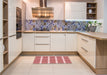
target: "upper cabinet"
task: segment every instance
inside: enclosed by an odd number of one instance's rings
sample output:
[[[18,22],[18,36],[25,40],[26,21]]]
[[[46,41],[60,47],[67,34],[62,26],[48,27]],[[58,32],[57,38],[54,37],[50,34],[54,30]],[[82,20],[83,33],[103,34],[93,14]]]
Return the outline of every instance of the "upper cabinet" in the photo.
[[[8,10],[9,8],[8,13],[8,17],[9,15],[8,20],[8,25],[9,23],[8,29],[8,33],[9,35],[7,36],[11,36],[16,34],[16,0],[9,0],[8,3]]]
[[[86,8],[87,10],[86,6],[87,8],[87,3],[85,2],[65,2],[65,19],[86,19]]]
[[[0,6],[1,4],[0,9],[0,38],[2,38],[2,14],[3,8],[2,10],[3,5],[2,4],[2,0],[0,0]]]

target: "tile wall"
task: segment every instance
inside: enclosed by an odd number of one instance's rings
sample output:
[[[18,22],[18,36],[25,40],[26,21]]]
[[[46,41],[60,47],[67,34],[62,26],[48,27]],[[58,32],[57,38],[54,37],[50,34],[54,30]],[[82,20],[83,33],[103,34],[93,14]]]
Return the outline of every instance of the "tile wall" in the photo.
[[[69,31],[86,31],[86,26],[88,23],[88,21],[72,21],[58,20],[27,20],[26,19],[25,30],[29,30],[40,31],[48,31],[55,30],[59,30],[66,31],[64,30]]]

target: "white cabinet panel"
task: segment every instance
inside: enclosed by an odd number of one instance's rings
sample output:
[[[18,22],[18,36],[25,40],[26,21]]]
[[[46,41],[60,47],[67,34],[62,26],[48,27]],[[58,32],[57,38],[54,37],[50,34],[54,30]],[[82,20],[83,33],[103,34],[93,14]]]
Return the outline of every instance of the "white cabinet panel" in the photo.
[[[3,25],[2,24],[3,21],[2,20],[3,16],[1,15],[3,14],[2,11],[3,13],[2,9],[3,11],[2,6],[3,5],[2,0],[0,0],[0,38],[2,38],[2,33],[3,35],[2,30],[3,26],[2,28]]]
[[[35,44],[50,44],[50,37],[36,37],[35,40]]]
[[[75,34],[66,34],[66,51],[77,51],[77,35]]]
[[[90,64],[96,68],[96,39],[89,38],[90,42],[89,44],[90,50],[89,51],[89,55],[88,60],[89,58],[89,63],[92,63]]]
[[[95,39],[88,37],[80,35],[78,35],[78,52],[91,64],[95,69],[96,65],[96,39]]]
[[[9,63],[10,63],[17,57],[18,53],[17,49],[16,46],[17,48],[16,36],[12,36],[14,37],[9,37]]]
[[[86,19],[86,2],[65,2],[65,19]]]
[[[63,33],[52,33],[51,36],[51,51],[65,51],[65,42],[66,38],[65,40],[66,36],[65,38],[66,35]]]
[[[22,52],[22,38],[18,39],[16,39],[17,43],[17,48],[16,46],[18,53],[18,54]]]
[[[50,33],[36,33],[35,36],[40,37],[50,37]]]
[[[3,53],[0,52],[0,73],[3,69]]]
[[[50,51],[50,33],[36,33],[35,36],[35,51]]]
[[[35,50],[38,51],[50,51],[50,45],[49,45],[45,44],[47,45],[43,44],[44,45],[40,44],[36,44],[35,46]]]
[[[8,0],[8,5],[9,3],[8,8],[8,17],[9,15],[8,20],[8,32],[9,36],[16,34],[16,0]]]
[[[34,43],[35,43],[34,33],[24,33],[23,36],[23,51],[35,51],[34,45],[35,47]]]
[[[2,44],[3,46],[3,41],[1,39],[0,41],[0,73],[3,69],[3,49]]]

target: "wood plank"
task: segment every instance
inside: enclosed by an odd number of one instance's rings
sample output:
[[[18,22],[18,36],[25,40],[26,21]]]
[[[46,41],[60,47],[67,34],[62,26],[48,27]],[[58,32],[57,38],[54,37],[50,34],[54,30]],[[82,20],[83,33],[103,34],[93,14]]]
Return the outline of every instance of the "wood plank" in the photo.
[[[74,51],[75,52],[70,51],[72,52],[68,51],[70,52],[64,51],[30,51],[32,52],[27,51],[23,51],[21,55],[78,55],[78,52]]]
[[[106,73],[107,75],[107,41],[103,41],[97,40],[96,45],[96,52],[97,50],[96,55],[96,69],[97,73],[101,74],[105,74]]]
[[[83,57],[80,53],[78,53],[81,59],[89,66],[92,71],[96,73],[96,69]]]

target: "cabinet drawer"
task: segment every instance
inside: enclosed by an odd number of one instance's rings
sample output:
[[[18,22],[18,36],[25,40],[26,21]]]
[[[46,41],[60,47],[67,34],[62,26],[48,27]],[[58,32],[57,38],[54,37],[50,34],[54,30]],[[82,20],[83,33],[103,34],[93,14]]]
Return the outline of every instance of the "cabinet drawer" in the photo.
[[[36,33],[35,36],[38,37],[50,37],[50,33]]]
[[[50,44],[50,38],[48,37],[36,37],[35,40],[35,44],[39,44],[37,43],[42,44]]]
[[[50,51],[50,45],[43,44],[39,45],[41,44],[37,44],[36,46],[35,44],[35,50],[38,51]]]
[[[89,42],[90,42],[88,38],[89,37],[83,36],[81,36],[80,34],[79,39],[82,44],[87,44],[87,46]]]

